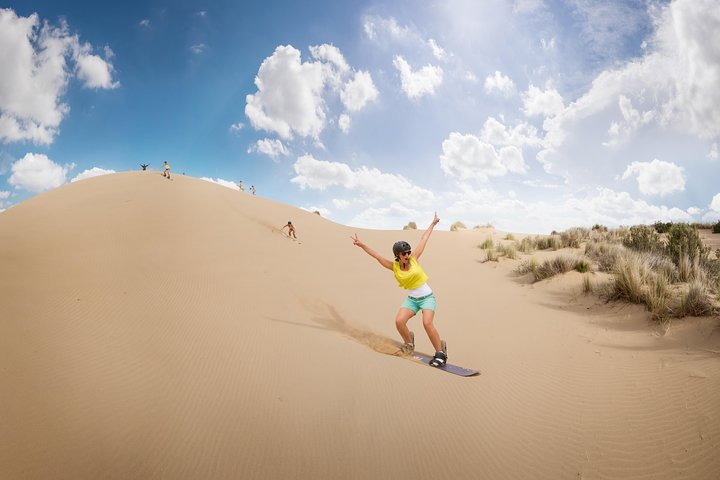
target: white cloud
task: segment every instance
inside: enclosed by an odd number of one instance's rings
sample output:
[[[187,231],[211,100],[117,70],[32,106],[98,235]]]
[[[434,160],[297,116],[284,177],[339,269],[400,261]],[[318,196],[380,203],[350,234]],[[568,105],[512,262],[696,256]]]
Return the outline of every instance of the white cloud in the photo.
[[[690,215],[695,216],[693,215],[698,215],[702,211],[700,208],[696,207],[690,207],[686,209],[686,212]]]
[[[573,162],[572,152],[562,152],[561,147],[571,132],[576,133],[583,120],[604,113],[624,97],[632,101],[633,111],[654,112],[640,118],[653,122],[661,131],[675,130],[706,139],[717,138],[720,134],[720,68],[720,51],[716,47],[716,42],[708,41],[720,28],[720,11],[715,0],[677,0],[665,5],[658,4],[649,9],[656,27],[654,34],[646,43],[645,55],[641,58],[602,72],[594,79],[590,89],[556,116],[545,120],[544,127],[547,131],[546,140],[549,148],[538,156],[549,171],[558,161]],[[612,135],[621,133],[621,125],[617,121],[608,132]]]
[[[94,177],[104,175],[116,173],[114,170],[110,170],[104,169],[98,167],[94,167],[90,169],[87,169],[73,178],[71,179],[71,183],[76,181]]]
[[[378,92],[369,73],[364,71],[357,71],[352,79],[347,82],[340,94],[341,99],[343,104],[348,111],[353,112],[361,110],[370,102],[375,102],[378,96]]]
[[[543,91],[531,84],[527,91],[523,96],[523,111],[526,116],[534,116],[539,115],[547,117],[552,117],[557,115],[562,112],[564,108],[562,96],[555,89],[550,88]]]
[[[72,164],[62,166],[55,163],[43,154],[39,154],[27,153],[24,157],[12,164],[11,169],[12,174],[8,180],[9,184],[15,186],[15,188],[24,189],[31,192],[37,193],[61,186],[66,182],[67,174],[76,165]]]
[[[718,146],[717,142],[714,142],[711,146],[710,150],[707,155],[707,159],[708,158],[712,160],[715,160],[719,158],[718,151]]]
[[[363,211],[352,218],[351,224],[361,228],[374,228],[398,230],[409,222],[419,218],[421,212],[415,209],[398,202],[393,202],[385,207],[372,207]]]
[[[363,24],[363,28],[366,35],[370,40],[378,40],[380,35],[386,35],[395,40],[400,40],[411,36],[411,30],[407,27],[400,26],[394,18],[368,17]]]
[[[140,27],[145,28],[149,28],[151,27],[151,23],[149,19],[142,19],[138,24]]]
[[[340,210],[348,208],[351,204],[348,200],[340,199],[333,199],[332,202],[336,209],[340,209]]]
[[[239,189],[238,185],[234,182],[226,180],[219,178],[215,179],[207,177],[201,177],[201,180],[204,180],[208,182],[217,184],[218,185],[238,191],[239,191]]]
[[[445,216],[462,221],[469,225],[490,223],[502,230],[514,232],[533,233],[548,233],[554,229],[560,231],[573,227],[584,226],[589,227],[597,223],[612,227],[623,225],[649,224],[656,221],[691,222],[692,216],[681,209],[652,205],[644,201],[633,199],[627,192],[618,192],[605,188],[598,188],[584,197],[571,196],[563,198],[542,200],[524,201],[509,195],[504,195],[490,189],[474,190],[465,185],[461,187],[461,191],[448,195],[451,204],[443,210]]]
[[[196,44],[191,46],[190,49],[191,52],[197,55],[201,54],[205,51],[206,47],[207,46],[203,43],[199,43],[201,44]]]
[[[232,124],[229,129],[231,133],[237,133],[241,131],[245,127],[244,123],[240,122],[238,123]]]
[[[287,46],[278,46],[273,54],[262,62],[255,80],[258,91],[253,95],[247,95],[245,112],[255,128],[276,133],[286,140],[292,138],[294,132],[302,136],[318,136],[324,127],[326,118],[322,93],[324,83],[322,63],[318,62],[302,62],[298,50],[289,45]]]
[[[482,141],[474,135],[464,135],[457,132],[452,132],[447,139],[443,141],[442,146],[443,153],[440,157],[441,168],[446,175],[459,181],[472,180],[486,181],[491,177],[504,175],[509,172],[524,173],[526,169],[521,150],[512,145],[503,147],[498,151],[490,144]]]
[[[264,138],[257,141],[248,151],[248,153],[254,151],[269,156],[274,159],[281,155],[286,156],[290,153],[280,140]]]
[[[676,191],[683,191],[685,188],[685,181],[682,168],[673,163],[655,159],[651,162],[632,162],[623,173],[622,178],[625,179],[637,174],[637,181],[640,192],[646,195],[658,195],[663,196]]]
[[[486,77],[484,84],[484,91],[489,94],[496,91],[507,97],[511,95],[515,92],[515,84],[510,78],[499,71],[495,71],[494,75]]]
[[[436,89],[442,84],[443,78],[443,70],[439,67],[430,65],[426,65],[417,70],[413,71],[408,62],[402,57],[398,55],[393,59],[393,64],[400,73],[402,89],[410,99],[415,99],[426,95],[430,95],[434,94]]]
[[[401,176],[381,172],[377,169],[363,166],[355,170],[343,163],[317,160],[310,155],[305,155],[298,158],[293,166],[296,176],[290,180],[304,190],[305,188],[321,190],[336,186],[341,186],[346,189],[355,192],[364,202],[389,201],[398,201],[424,205],[434,201],[434,196],[432,192],[416,186]]]
[[[438,45],[434,39],[430,38],[428,41],[428,45],[430,46],[432,52],[435,57],[436,58],[440,60],[444,59],[446,57],[446,53],[444,49],[439,46]]]
[[[336,46],[326,44],[315,46],[311,46],[309,49],[313,58],[333,65],[341,74],[349,72],[350,68],[340,50]]]
[[[310,206],[306,207],[299,207],[303,210],[313,213],[319,212],[320,216],[323,217],[328,218],[332,215],[332,211],[324,207],[316,206]]]
[[[546,53],[550,53],[554,51],[556,48],[556,40],[554,37],[548,40],[544,38],[541,39],[540,44],[541,42],[541,47]]]
[[[349,115],[345,114],[341,114],[338,119],[338,126],[343,133],[348,133],[350,129],[351,123],[351,118]]]
[[[713,197],[709,206],[710,210],[720,213],[720,192]]]
[[[78,35],[70,35],[68,26],[63,20],[57,28],[45,22],[41,25],[37,14],[19,18],[12,9],[0,9],[0,65],[4,65],[0,72],[0,141],[11,142],[27,140],[40,144],[51,144],[62,121],[69,111],[69,106],[60,100],[66,90],[69,80],[75,74],[88,88],[115,88],[120,84],[112,81],[113,65],[92,53],[89,44],[80,45]],[[68,66],[67,59],[72,59],[76,65],[74,69]]]
[[[79,45],[76,41],[73,45],[73,57],[77,67],[77,77],[83,82],[85,87],[97,89],[114,89],[119,87],[120,83],[113,80],[113,76],[114,68],[112,64],[98,56],[91,53],[93,48],[88,44]],[[113,55],[112,50],[105,48],[106,57],[111,58]]]
[[[538,137],[537,129],[528,123],[520,123],[512,128],[505,125],[493,117],[489,117],[486,121],[481,132],[480,140],[498,146],[505,146],[512,145],[521,149],[525,146],[534,147],[539,147],[543,146],[542,139]]]
[[[613,121],[608,131],[610,137],[610,141],[604,144],[609,145],[615,145],[621,138],[628,138],[638,129],[644,125],[649,124],[656,116],[656,112],[652,110],[641,112],[633,107],[632,102],[627,96],[620,95],[618,103],[619,109],[623,118],[623,122],[617,122]]]
[[[515,0],[513,7],[513,13],[518,14],[527,14],[532,13],[544,6],[543,0]]]
[[[311,55],[318,61],[312,62],[302,62],[300,52],[292,46],[278,46],[272,56],[265,59],[261,65],[255,80],[258,91],[252,95],[247,95],[245,112],[255,129],[277,133],[282,139],[289,140],[296,135],[313,138],[319,144],[319,135],[325,127],[328,110],[325,94],[338,94],[346,108],[353,111],[359,110],[378,96],[369,72],[354,72],[346,62],[339,49],[331,45],[310,46]],[[350,78],[342,89],[340,88],[346,78]]]

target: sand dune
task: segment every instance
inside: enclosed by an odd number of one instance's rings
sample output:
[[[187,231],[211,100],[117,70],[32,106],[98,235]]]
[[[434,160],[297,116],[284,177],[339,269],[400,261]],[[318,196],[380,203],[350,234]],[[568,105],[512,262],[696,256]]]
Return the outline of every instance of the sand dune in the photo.
[[[497,240],[505,235],[492,229],[433,233],[422,262],[438,298],[436,325],[448,343],[450,362],[483,370],[480,377],[460,378],[391,355],[400,346],[392,319],[404,296],[389,272],[350,243],[354,232],[372,247],[385,252],[400,237],[416,245],[422,231],[371,231],[352,229],[283,204],[177,174],[171,183],[155,172],[129,172],[82,180],[33,198],[0,214],[0,479],[96,479],[385,478],[602,479],[613,478],[720,479],[720,336],[717,319],[678,320],[665,332],[649,322],[642,307],[604,302],[581,293],[581,275],[572,273],[532,285],[512,273],[516,262],[484,263],[478,244],[490,234]],[[430,353],[431,347],[418,318],[411,320],[418,350]],[[278,230],[290,218],[298,227],[299,242],[292,241]]]

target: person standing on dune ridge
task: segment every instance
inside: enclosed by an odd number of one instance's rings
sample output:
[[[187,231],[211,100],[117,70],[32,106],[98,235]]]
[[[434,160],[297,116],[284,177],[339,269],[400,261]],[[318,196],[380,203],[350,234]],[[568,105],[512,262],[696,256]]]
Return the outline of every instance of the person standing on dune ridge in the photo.
[[[414,350],[414,334],[408,329],[407,324],[410,319],[416,315],[418,311],[422,311],[423,326],[435,350],[435,354],[429,364],[434,367],[443,367],[447,362],[447,349],[445,341],[440,336],[433,323],[436,307],[436,299],[432,290],[426,282],[428,278],[418,261],[425,249],[428,240],[435,226],[440,221],[436,212],[434,218],[423,234],[413,254],[410,244],[405,241],[398,241],[393,246],[394,261],[385,258],[362,242],[356,234],[352,238],[353,244],[361,248],[369,255],[374,258],[384,267],[393,272],[399,286],[407,290],[408,295],[395,317],[396,328],[405,342],[401,350],[406,354],[411,354]]]

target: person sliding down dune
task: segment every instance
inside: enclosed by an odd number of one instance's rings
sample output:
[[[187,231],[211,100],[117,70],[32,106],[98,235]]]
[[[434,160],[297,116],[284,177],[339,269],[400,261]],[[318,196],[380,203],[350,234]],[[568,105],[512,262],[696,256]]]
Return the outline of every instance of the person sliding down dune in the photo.
[[[385,258],[362,242],[356,234],[352,238],[353,244],[361,248],[384,267],[393,271],[399,286],[407,290],[408,296],[403,303],[396,316],[395,321],[396,327],[404,342],[403,351],[408,354],[414,352],[414,334],[407,327],[407,322],[421,310],[424,328],[435,350],[435,354],[429,365],[436,367],[444,366],[447,361],[447,348],[444,340],[442,340],[433,323],[436,306],[436,299],[432,290],[426,282],[428,278],[418,261],[435,226],[440,221],[436,212],[434,218],[424,233],[413,255],[411,247],[406,241],[398,241],[393,246],[394,261]]]

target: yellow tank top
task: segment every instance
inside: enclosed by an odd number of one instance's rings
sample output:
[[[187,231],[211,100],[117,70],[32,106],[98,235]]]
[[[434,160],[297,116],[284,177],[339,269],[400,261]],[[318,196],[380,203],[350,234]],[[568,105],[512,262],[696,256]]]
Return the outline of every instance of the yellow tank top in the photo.
[[[414,257],[410,256],[410,267],[408,271],[404,271],[400,269],[399,261],[395,261],[393,264],[393,271],[399,286],[405,289],[409,290],[417,288],[423,285],[427,281],[428,277],[423,270]]]

